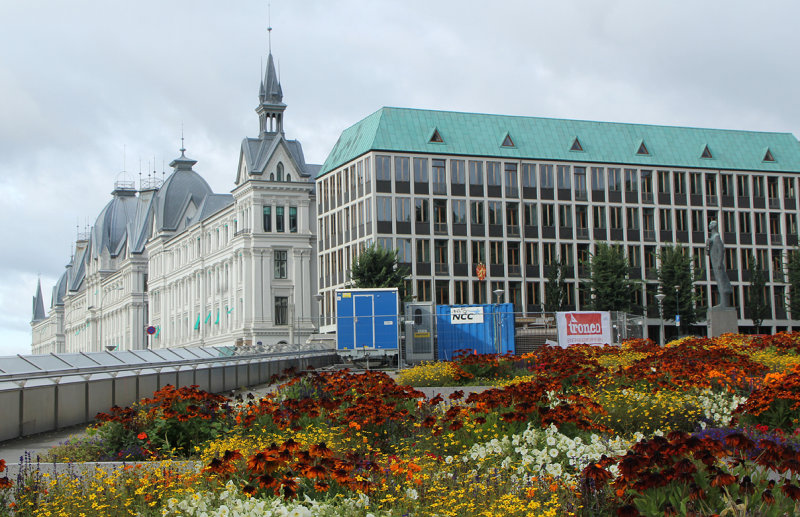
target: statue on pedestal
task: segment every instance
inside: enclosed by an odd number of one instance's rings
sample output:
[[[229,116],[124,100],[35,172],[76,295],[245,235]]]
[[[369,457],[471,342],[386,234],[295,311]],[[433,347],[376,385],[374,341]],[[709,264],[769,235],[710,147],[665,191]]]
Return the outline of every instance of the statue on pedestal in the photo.
[[[709,226],[710,235],[706,243],[706,249],[709,256],[713,273],[720,299],[719,304],[714,307],[731,308],[730,298],[732,294],[732,287],[726,271],[725,262],[725,248],[718,230],[718,225],[716,221],[712,221]]]

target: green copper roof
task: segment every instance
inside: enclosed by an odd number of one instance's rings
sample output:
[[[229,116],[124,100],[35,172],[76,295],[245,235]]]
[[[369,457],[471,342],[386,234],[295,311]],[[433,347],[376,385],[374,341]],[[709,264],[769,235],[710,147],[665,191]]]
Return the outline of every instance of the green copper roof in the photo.
[[[500,158],[626,164],[638,166],[694,168],[775,172],[800,172],[800,144],[792,134],[647,125],[424,110],[384,107],[344,131],[321,168],[318,177],[370,151],[400,152],[495,157]],[[437,131],[444,142],[430,142],[433,132]],[[764,161],[768,149],[775,161]],[[712,158],[702,158],[706,146]],[[503,145],[507,135],[513,145]]]

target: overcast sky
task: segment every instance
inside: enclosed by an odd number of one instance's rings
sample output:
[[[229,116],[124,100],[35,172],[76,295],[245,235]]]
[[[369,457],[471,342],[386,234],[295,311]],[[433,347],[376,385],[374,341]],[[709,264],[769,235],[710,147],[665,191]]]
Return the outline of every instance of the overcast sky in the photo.
[[[285,120],[286,137],[300,139],[309,163],[322,163],[341,131],[382,106],[394,106],[548,117],[800,133],[800,69],[798,65],[800,3],[791,1],[693,1],[587,0],[583,1],[349,0],[342,1],[274,0],[271,5],[272,45],[288,107]],[[68,261],[78,226],[92,225],[124,170],[132,181],[155,168],[159,174],[178,153],[182,124],[188,156],[199,161],[195,168],[220,194],[232,190],[241,139],[258,134],[256,107],[261,64],[267,57],[267,0],[138,0],[134,2],[99,0],[0,0],[0,284],[0,356],[30,352],[31,299],[40,275],[48,314],[51,290]]]

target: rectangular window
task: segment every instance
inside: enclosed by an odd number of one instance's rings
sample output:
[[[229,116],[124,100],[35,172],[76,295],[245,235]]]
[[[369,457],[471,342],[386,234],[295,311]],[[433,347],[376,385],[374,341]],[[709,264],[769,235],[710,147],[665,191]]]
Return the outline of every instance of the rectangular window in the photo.
[[[454,185],[465,185],[465,164],[464,160],[459,160],[451,159],[450,163],[451,169],[451,183]]]
[[[559,189],[571,189],[571,180],[570,176],[571,168],[569,165],[557,165],[557,184]]]
[[[591,167],[591,182],[592,190],[599,191],[605,190],[604,167]]]
[[[733,176],[730,174],[721,174],[721,196],[734,196],[733,183]]]
[[[502,181],[501,174],[501,166],[500,162],[495,162],[489,161],[486,163],[487,173],[487,185],[492,186],[500,186]]]
[[[397,261],[400,263],[409,263],[413,261],[411,239],[405,238],[397,238]]]
[[[634,207],[628,207],[626,210],[627,225],[627,229],[632,230],[638,230],[640,226],[639,215],[638,208]]]
[[[453,224],[466,224],[466,202],[467,201],[463,200],[456,199],[451,201],[452,205],[452,218]]]
[[[410,222],[410,203],[411,199],[406,197],[397,197],[395,201],[396,214],[395,214],[397,222]]]
[[[702,195],[702,173],[690,173],[690,195]]]
[[[396,181],[403,182],[410,182],[409,157],[395,157],[395,177]]]
[[[419,223],[425,223],[429,222],[429,203],[428,199],[424,198],[415,198],[415,221]]]
[[[378,237],[377,240],[377,246],[386,250],[393,250],[394,248],[393,244],[392,239],[391,237]]]
[[[463,240],[453,240],[453,264],[467,264],[467,241]]]
[[[433,193],[447,195],[447,182],[445,164],[445,160],[439,159],[433,159],[432,162]]]
[[[491,264],[496,265],[504,265],[503,256],[503,241],[489,241]]]
[[[749,177],[746,175],[737,175],[737,193],[739,197],[749,197]]]
[[[609,208],[610,229],[618,230],[623,228],[622,217],[622,212],[621,207],[613,206]]]
[[[484,263],[484,265],[486,261],[485,248],[485,243],[482,241],[472,241],[471,249],[472,253],[472,264]]]
[[[417,255],[417,262],[422,263],[430,263],[430,244],[429,240],[425,239],[419,239],[416,241]]]
[[[552,189],[554,184],[553,181],[553,166],[550,164],[539,164],[540,184],[542,189]]]
[[[730,211],[723,211],[722,216],[722,220],[723,224],[720,230],[727,233],[736,233],[735,220],[735,216],[734,212]]]
[[[605,206],[594,206],[593,207],[593,227],[596,229],[602,229],[606,228]]]
[[[712,173],[706,173],[706,196],[717,196],[717,181],[716,174]]]
[[[642,212],[642,229],[646,232],[651,232],[655,230],[655,213],[653,208],[644,208]]]
[[[276,250],[274,253],[274,279],[287,279],[287,272],[288,252],[284,250]]]
[[[264,232],[272,232],[272,223],[271,206],[265,205],[263,208],[263,226]]]
[[[539,257],[538,242],[526,241],[525,244],[525,256],[526,266],[538,266],[539,262]]]
[[[376,180],[381,181],[391,181],[391,162],[389,156],[379,155],[375,157],[376,176]]]
[[[291,206],[289,208],[289,231],[292,233],[297,233],[298,229],[298,220],[297,207]]]
[[[483,185],[483,169],[482,171],[483,162],[479,161],[470,161],[469,163],[470,185]]]
[[[670,192],[669,171],[663,170],[657,171],[658,183],[658,193],[662,194],[666,194]]]
[[[574,265],[573,248],[573,244],[560,244],[560,258],[563,264],[570,266]]]
[[[692,224],[692,232],[700,232],[704,231],[703,216],[702,211],[698,210],[691,210]]]
[[[288,325],[288,297],[277,296],[275,299],[275,317],[274,321],[276,326],[279,325]]]
[[[625,169],[625,192],[638,192],[638,184],[637,169]]]
[[[433,199],[433,213],[434,231],[439,232],[447,232],[447,200],[443,199]]]
[[[795,214],[790,213],[785,215],[786,223],[786,230],[789,235],[796,236],[797,234],[797,219]]]
[[[542,244],[543,257],[543,266],[551,266],[555,264],[556,258],[555,243],[547,242]]]
[[[551,227],[555,226],[555,212],[553,204],[542,204],[542,225],[546,227]]]
[[[447,267],[449,263],[448,250],[448,241],[443,239],[438,239],[434,241],[434,255],[437,273],[441,272],[441,273],[447,274]]]
[[[564,228],[568,228],[572,226],[572,210],[570,205],[562,204],[559,207],[559,223],[560,227]]]
[[[608,183],[609,191],[616,191],[618,192],[622,190],[622,177],[620,168],[608,168]]]
[[[428,167],[426,158],[413,158],[414,170],[414,181],[418,183],[428,183]]]
[[[523,163],[521,166],[522,180],[523,187],[529,188],[530,187],[536,187],[536,164]]]
[[[673,173],[673,180],[674,190],[675,194],[685,194],[686,190],[685,183],[685,172],[677,171]]]
[[[472,224],[480,225],[484,225],[484,210],[482,201],[470,201],[470,216]]]
[[[659,213],[660,227],[661,231],[670,231],[672,228],[671,213],[671,209],[660,209]]]
[[[483,281],[474,281],[472,285],[473,285],[473,304],[482,304],[486,303],[488,299],[486,294],[487,290],[487,282]]]
[[[676,221],[676,230],[681,232],[685,232],[688,230],[687,221],[687,214],[686,210],[679,210],[679,209],[675,211]]]
[[[506,203],[506,225],[510,227],[515,227],[519,226],[519,204],[515,202]]]
[[[376,198],[377,206],[377,220],[385,222],[388,221],[392,221],[392,208],[391,197],[387,196],[379,196]]]
[[[276,232],[285,232],[284,207],[278,206],[276,209]]]
[[[642,193],[650,195],[650,199],[652,199],[653,190],[652,179],[652,170],[641,170],[641,189]]]
[[[505,163],[504,167],[505,175],[505,191],[507,196],[518,196],[518,172],[516,163]]]
[[[417,280],[417,297],[419,301],[432,301],[431,296],[431,280]]]
[[[574,169],[575,191],[578,198],[585,199],[587,193],[586,176],[585,167],[580,167],[576,166]]]
[[[453,296],[453,300],[454,304],[459,305],[464,305],[469,303],[468,298],[468,282],[456,280],[453,284],[454,285]]]
[[[502,202],[498,201],[491,201],[487,203],[488,207],[488,225],[502,225]]]
[[[639,268],[641,265],[640,254],[640,250],[638,246],[628,246],[628,252],[627,257],[630,268]]]
[[[795,178],[784,178],[784,194],[785,198],[789,198],[792,199],[796,197],[795,190]]]
[[[765,214],[758,212],[754,214],[755,229],[755,233],[762,234],[766,233],[766,223]]]
[[[754,197],[764,197],[764,178],[761,176],[753,177],[753,193]]]
[[[750,214],[746,212],[740,212],[739,217],[739,224],[741,233],[747,234],[751,233]]]
[[[537,206],[535,203],[527,202],[524,205],[524,226],[537,226]]]

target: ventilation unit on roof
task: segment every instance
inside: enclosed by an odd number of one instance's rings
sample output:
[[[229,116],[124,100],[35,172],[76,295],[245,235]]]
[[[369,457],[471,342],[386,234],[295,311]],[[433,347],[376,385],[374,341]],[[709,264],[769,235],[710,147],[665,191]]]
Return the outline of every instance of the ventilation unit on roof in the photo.
[[[570,149],[572,151],[582,151],[584,150],[578,138],[576,136],[575,138]]]

